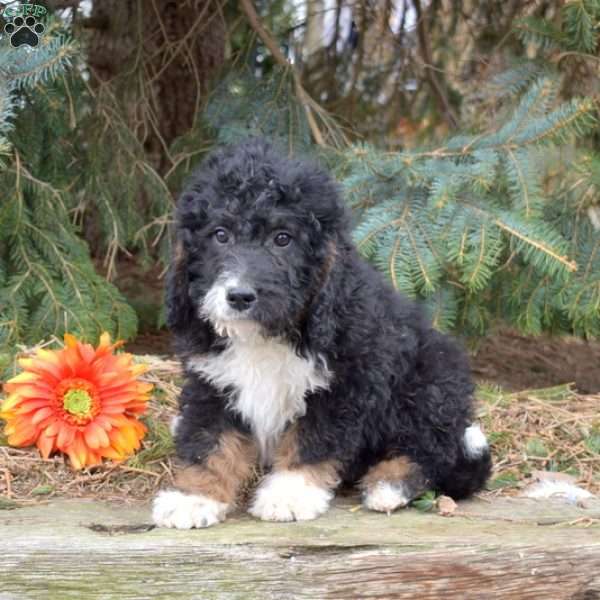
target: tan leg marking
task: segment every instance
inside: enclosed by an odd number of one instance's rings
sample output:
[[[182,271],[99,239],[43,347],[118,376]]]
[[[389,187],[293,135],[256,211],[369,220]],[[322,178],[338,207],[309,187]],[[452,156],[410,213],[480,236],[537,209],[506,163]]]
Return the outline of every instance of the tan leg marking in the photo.
[[[297,429],[294,425],[283,435],[276,451],[272,470],[277,471],[287,470],[301,472],[304,477],[311,483],[327,489],[334,489],[339,484],[340,480],[338,473],[340,465],[337,461],[324,461],[319,463],[311,464],[301,463],[299,456],[298,442],[297,437]]]
[[[227,504],[234,503],[242,486],[252,475],[258,456],[258,450],[254,442],[247,437],[237,432],[227,432],[222,435],[218,447],[202,464],[191,465],[182,469],[175,477],[175,486],[180,490],[189,494],[200,494]]]

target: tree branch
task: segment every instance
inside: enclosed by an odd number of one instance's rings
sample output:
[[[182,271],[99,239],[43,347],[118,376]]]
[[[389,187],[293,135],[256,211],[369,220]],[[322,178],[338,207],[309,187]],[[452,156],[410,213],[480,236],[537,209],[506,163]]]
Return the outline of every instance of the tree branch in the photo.
[[[318,126],[310,104],[314,102],[302,85],[298,74],[284,55],[276,42],[268,31],[263,25],[257,14],[254,6],[251,0],[240,0],[241,7],[247,18],[249,23],[272,55],[277,64],[285,68],[290,68],[293,77],[297,95],[304,108],[309,126],[316,143],[320,146],[326,145],[322,134]]]
[[[430,86],[436,101],[441,111],[451,128],[457,128],[458,120],[452,109],[440,83],[437,78],[433,69],[433,63],[429,46],[426,28],[421,6],[420,0],[413,0],[413,4],[415,9],[417,20],[417,33],[419,44],[419,48],[424,64],[426,78]]]

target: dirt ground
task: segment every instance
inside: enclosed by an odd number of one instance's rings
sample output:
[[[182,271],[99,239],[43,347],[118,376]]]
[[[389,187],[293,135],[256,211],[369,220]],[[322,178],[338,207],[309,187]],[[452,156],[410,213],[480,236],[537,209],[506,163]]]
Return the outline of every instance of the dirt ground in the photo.
[[[479,341],[471,359],[477,383],[478,417],[491,442],[494,456],[494,473],[483,496],[519,495],[537,471],[557,471],[570,475],[592,493],[600,493],[600,342],[586,342],[570,338],[529,338],[510,331],[499,331]],[[169,486],[175,468],[173,443],[168,426],[176,410],[181,374],[179,362],[172,359],[170,335],[166,330],[153,333],[151,329],[126,346],[126,350],[138,355],[136,359],[149,365],[150,371],[142,378],[156,386],[144,421],[149,429],[141,450],[124,463],[104,465],[80,472],[72,471],[63,456],[56,455],[44,461],[35,448],[10,448],[0,432],[0,509],[35,503],[54,497],[84,497],[132,503],[150,499],[160,487]]]
[[[544,388],[566,383],[573,383],[580,394],[592,394],[600,392],[600,341],[587,342],[570,337],[551,338],[547,336],[527,337],[506,329],[500,329],[473,343],[474,347],[472,363],[477,380],[497,384],[509,391]],[[137,354],[148,354],[166,356],[171,355],[171,341],[169,333],[164,329],[156,331],[157,315],[162,306],[164,298],[164,281],[159,264],[146,271],[141,270],[138,261],[121,258],[118,265],[118,286],[136,310],[140,319],[140,335],[126,346],[127,351]]]
[[[496,384],[510,391],[544,388],[567,383],[574,383],[576,390],[582,394],[592,394],[600,392],[600,341],[585,341],[570,337],[553,338],[546,336],[528,337],[509,330],[500,330],[479,341],[473,353],[472,360],[474,374],[478,380]],[[171,355],[170,335],[165,330],[158,332],[141,334],[133,341],[127,344],[127,350],[137,354],[148,354]]]
[[[573,383],[580,394],[594,394],[600,392],[600,341],[585,341],[570,337],[553,338],[545,336],[535,337],[528,337],[509,331],[501,331],[487,337],[481,341],[473,358],[473,369],[477,379],[493,382],[511,391],[542,388],[567,383]]]

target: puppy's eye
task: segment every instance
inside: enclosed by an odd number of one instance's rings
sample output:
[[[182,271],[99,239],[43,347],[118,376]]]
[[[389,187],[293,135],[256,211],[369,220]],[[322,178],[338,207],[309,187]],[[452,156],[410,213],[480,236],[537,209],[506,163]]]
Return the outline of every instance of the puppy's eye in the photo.
[[[218,243],[222,244],[226,244],[229,240],[229,236],[228,232],[224,229],[223,228],[219,228],[214,232],[214,236]]]
[[[278,247],[283,247],[287,246],[290,242],[292,238],[289,234],[284,232],[280,232],[275,236],[274,241],[275,245],[280,246]]]

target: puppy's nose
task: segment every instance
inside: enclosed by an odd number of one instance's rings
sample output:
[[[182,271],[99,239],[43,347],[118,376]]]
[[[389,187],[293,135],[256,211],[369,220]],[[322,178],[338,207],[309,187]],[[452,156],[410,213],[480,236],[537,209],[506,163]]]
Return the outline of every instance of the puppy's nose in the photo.
[[[257,298],[255,291],[251,288],[236,287],[228,290],[227,293],[227,301],[230,306],[236,310],[241,312],[249,309],[255,302]]]

